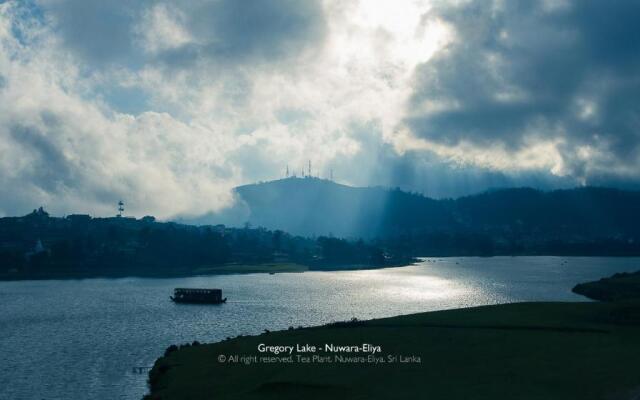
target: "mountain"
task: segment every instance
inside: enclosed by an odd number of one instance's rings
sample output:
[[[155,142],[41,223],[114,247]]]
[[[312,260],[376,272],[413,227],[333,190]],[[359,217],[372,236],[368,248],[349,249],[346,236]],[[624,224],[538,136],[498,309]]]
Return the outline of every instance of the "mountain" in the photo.
[[[215,272],[228,265],[249,265],[275,263],[293,263],[319,269],[340,266],[379,266],[404,264],[419,256],[563,255],[598,256],[640,256],[640,192],[590,187],[545,192],[529,188],[501,189],[456,199],[434,200],[418,194],[376,187],[357,188],[315,178],[289,178],[275,181],[242,186],[235,188],[237,203],[227,216],[238,216],[250,223],[241,228],[230,228],[223,225],[194,226],[169,222],[157,222],[151,215],[138,220],[134,218],[93,218],[88,215],[73,214],[62,218],[52,217],[41,208],[26,216],[0,218],[0,279],[28,279],[57,277],[186,275],[206,271]],[[218,215],[209,215],[214,221],[225,221]]]
[[[381,188],[355,188],[316,178],[289,178],[280,180],[237,187],[236,191],[249,208],[249,222],[254,225],[269,227],[301,235],[326,235],[330,234],[341,237],[364,237],[369,238],[429,226],[441,229],[446,229],[455,223],[444,202],[397,190],[388,190]]]
[[[350,187],[327,180],[308,178],[290,178],[236,187],[236,192],[243,209],[247,209],[245,221],[255,226],[277,229],[303,236],[326,235],[354,238],[386,238],[409,234],[440,233],[460,233],[489,234],[493,239],[509,240],[514,238],[532,240],[576,240],[610,238],[636,240],[640,239],[640,192],[605,188],[589,187],[545,192],[529,188],[500,189],[462,198],[437,200],[396,189]]]

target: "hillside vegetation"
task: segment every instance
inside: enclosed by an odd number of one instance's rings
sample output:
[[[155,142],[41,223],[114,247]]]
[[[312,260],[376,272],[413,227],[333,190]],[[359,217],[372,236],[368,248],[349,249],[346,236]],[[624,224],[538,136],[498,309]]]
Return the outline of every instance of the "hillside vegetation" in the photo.
[[[355,188],[316,178],[289,178],[280,180],[238,187],[236,191],[249,211],[247,218],[254,225],[283,230],[297,235],[334,235],[340,237],[378,239],[398,252],[424,256],[465,255],[536,255],[640,255],[640,192],[590,187],[546,192],[527,188],[515,188],[496,190],[457,199],[434,200],[419,194],[373,187]]]
[[[22,217],[0,218],[0,279],[78,278],[100,276],[174,276],[200,274],[302,271],[308,269],[372,268],[407,264],[414,260],[409,257],[391,253],[376,244],[328,237],[306,238],[291,235],[278,230],[272,231],[262,228],[228,228],[222,225],[210,226],[195,226],[157,222],[152,216],[139,219],[122,217],[106,218],[92,218],[87,215],[71,215],[64,218],[51,217],[42,208]]]

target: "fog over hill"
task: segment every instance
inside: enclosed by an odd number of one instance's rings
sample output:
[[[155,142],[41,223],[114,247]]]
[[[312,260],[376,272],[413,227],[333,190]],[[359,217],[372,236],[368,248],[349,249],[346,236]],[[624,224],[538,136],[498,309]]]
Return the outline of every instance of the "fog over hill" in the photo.
[[[440,232],[449,233],[461,232],[489,234],[493,237],[513,238],[562,239],[608,238],[636,240],[640,237],[640,192],[605,188],[588,187],[547,192],[528,188],[516,188],[495,190],[456,199],[432,199],[419,194],[377,187],[351,187],[328,180],[309,177],[303,178],[290,178],[241,186],[235,189],[238,200],[233,208],[216,215],[210,215],[203,219],[184,222],[207,223],[221,222],[233,225],[250,224],[307,236],[332,234],[340,237],[361,238],[389,237],[410,233]]]

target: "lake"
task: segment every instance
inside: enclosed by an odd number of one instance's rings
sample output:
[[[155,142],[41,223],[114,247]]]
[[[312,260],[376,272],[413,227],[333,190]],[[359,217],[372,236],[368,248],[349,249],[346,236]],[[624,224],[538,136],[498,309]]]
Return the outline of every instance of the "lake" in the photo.
[[[210,342],[241,334],[256,334],[266,329],[275,330],[295,326],[310,326],[354,317],[365,319],[442,309],[521,301],[586,301],[569,290],[576,284],[617,273],[640,270],[640,258],[521,257],[468,258],[429,258],[409,267],[356,271],[232,275],[163,279],[138,278],[0,282],[0,399],[140,399],[146,392],[146,373],[134,373],[133,367],[150,367],[169,345],[195,341]],[[168,299],[175,287],[220,287],[229,301],[223,305],[176,305]]]

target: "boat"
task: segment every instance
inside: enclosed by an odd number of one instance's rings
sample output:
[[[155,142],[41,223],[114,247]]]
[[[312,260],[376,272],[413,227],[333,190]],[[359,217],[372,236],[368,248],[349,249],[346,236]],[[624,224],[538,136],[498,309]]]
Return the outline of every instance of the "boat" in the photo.
[[[169,296],[171,300],[177,303],[213,304],[221,304],[226,302],[227,298],[222,298],[222,293],[221,289],[184,288],[175,288],[173,296]]]

